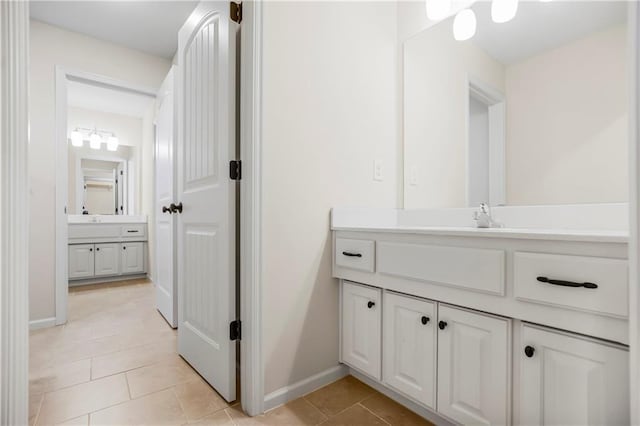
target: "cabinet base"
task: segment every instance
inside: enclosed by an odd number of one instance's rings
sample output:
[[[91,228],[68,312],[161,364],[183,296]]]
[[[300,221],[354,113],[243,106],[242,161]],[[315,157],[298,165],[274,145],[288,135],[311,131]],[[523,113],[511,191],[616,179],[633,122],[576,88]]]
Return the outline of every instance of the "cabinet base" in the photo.
[[[454,426],[455,424],[428,409],[421,406],[409,399],[382,384],[350,367],[349,369],[349,374],[393,400],[436,425],[443,426]]]
[[[105,277],[101,277],[86,279],[70,280],[68,285],[71,287],[97,284],[137,279],[148,278],[148,276],[145,272],[140,274],[124,275]]]

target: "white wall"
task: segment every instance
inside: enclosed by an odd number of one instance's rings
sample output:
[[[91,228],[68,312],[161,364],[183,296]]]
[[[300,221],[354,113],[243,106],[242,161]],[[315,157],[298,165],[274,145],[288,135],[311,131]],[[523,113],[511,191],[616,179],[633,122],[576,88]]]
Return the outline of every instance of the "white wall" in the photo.
[[[507,113],[507,203],[516,205],[609,202],[622,202],[628,200],[628,98],[626,26],[619,26],[561,46],[508,67],[506,71]]]
[[[404,152],[405,167],[404,208],[437,208],[466,206],[467,157],[468,80],[470,76],[499,91],[504,93],[504,67],[472,43],[453,40],[450,21],[434,26],[405,42],[404,47]],[[410,184],[413,174],[415,178],[415,184]]]
[[[55,87],[54,78],[56,64],[71,69],[95,73],[135,84],[158,88],[170,67],[170,61],[89,37],[57,28],[32,19],[30,37],[31,46],[30,59],[30,118],[31,140],[29,149],[30,189],[30,320],[52,318],[55,314],[55,211],[55,124]]]
[[[396,207],[397,119],[397,57],[396,4],[389,2],[268,2],[264,5],[263,35],[263,176],[264,312],[265,393],[269,393],[337,365],[338,361],[338,284],[331,276],[331,238],[329,216],[331,206],[347,206]],[[376,158],[384,161],[384,181],[373,181],[373,163]]]

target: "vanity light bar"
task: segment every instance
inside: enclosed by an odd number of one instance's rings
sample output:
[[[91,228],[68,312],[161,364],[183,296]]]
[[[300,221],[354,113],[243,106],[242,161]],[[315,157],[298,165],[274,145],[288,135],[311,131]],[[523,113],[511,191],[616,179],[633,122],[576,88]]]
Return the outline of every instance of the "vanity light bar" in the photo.
[[[106,140],[107,150],[112,151],[117,151],[119,145],[119,141],[114,132],[103,130],[77,127],[70,134],[71,144],[76,147],[82,147],[85,139],[88,138],[91,148],[97,150],[101,149],[102,143]]]

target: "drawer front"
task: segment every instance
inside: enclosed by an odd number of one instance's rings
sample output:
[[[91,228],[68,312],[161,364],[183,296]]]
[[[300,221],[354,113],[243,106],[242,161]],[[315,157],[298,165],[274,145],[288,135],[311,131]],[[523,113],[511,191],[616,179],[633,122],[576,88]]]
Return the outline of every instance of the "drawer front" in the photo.
[[[504,286],[505,256],[504,251],[500,250],[399,243],[377,242],[377,268],[378,272],[403,278],[412,279],[500,295],[504,295]]]
[[[375,248],[375,243],[371,240],[363,240],[336,238],[335,249],[335,262],[337,266],[363,271],[368,272],[374,272]]]
[[[517,299],[543,304],[561,306],[573,309],[617,317],[628,317],[628,267],[627,260],[604,258],[533,253],[523,252],[515,252],[514,257],[514,294]],[[579,287],[572,287],[568,285],[582,285]]]
[[[146,233],[144,224],[131,224],[127,225],[123,225],[121,231],[121,237],[144,237]]]
[[[101,224],[70,224],[68,227],[68,238],[71,240],[76,239],[99,238],[116,238],[120,236],[121,229],[121,225]]]

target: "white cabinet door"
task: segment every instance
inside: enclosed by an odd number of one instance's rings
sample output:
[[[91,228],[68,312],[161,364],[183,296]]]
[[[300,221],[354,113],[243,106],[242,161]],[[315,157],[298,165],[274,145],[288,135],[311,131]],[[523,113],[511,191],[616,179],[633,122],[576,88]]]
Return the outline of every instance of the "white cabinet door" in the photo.
[[[69,279],[89,278],[94,276],[94,244],[75,244],[73,245],[69,245]]]
[[[133,242],[129,243],[121,243],[121,270],[122,274],[130,274],[143,273],[145,269],[144,266],[144,243],[140,242]]]
[[[114,243],[95,244],[95,276],[110,276],[119,274],[119,248],[120,244]]]
[[[510,423],[509,412],[509,378],[510,360],[509,338],[510,324],[509,320],[439,304],[438,312],[438,378],[437,411],[461,424],[504,425]]]
[[[354,368],[379,380],[381,379],[381,290],[344,281],[342,288],[342,361]]]
[[[436,376],[436,336],[437,324],[435,303],[410,297],[395,294],[386,292],[383,296],[384,301],[383,328],[384,341],[383,346],[383,372],[384,382],[388,385],[430,408],[435,408]]]
[[[609,344],[524,325],[522,336],[522,347],[520,353],[520,425],[618,425],[629,424],[629,355],[626,349]]]

